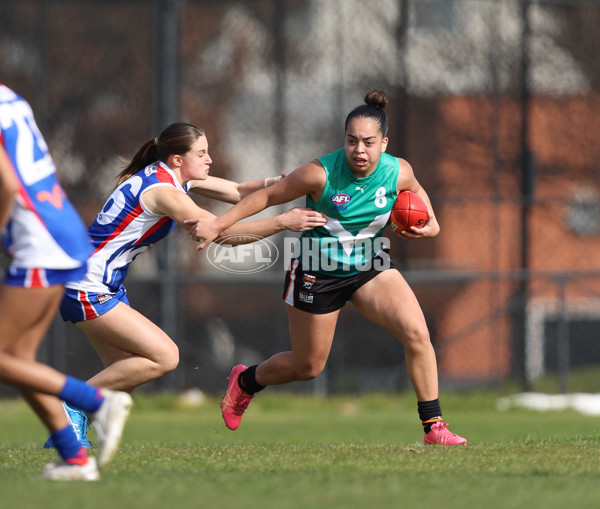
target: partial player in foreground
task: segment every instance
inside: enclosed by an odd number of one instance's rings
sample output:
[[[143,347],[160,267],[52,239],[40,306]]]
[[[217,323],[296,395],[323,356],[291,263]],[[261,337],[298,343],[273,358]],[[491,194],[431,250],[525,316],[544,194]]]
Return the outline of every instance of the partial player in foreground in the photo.
[[[99,469],[107,465],[117,450],[132,401],[129,394],[102,389],[61,373],[46,365],[36,361],[37,350],[56,313],[63,294],[65,282],[84,277],[90,247],[84,224],[67,198],[56,177],[55,167],[28,103],[6,86],[0,84],[0,224],[3,246],[11,258],[10,266],[6,270],[0,292],[0,381],[16,387],[49,430],[61,460],[45,467],[40,478],[54,480],[99,480]],[[90,457],[81,445],[63,410],[61,399],[90,413],[99,442],[98,458]]]
[[[86,275],[67,284],[60,311],[64,320],[73,322],[84,332],[101,359],[104,369],[87,380],[92,385],[130,392],[135,388],[169,373],[178,366],[179,356],[177,345],[161,328],[129,305],[124,284],[131,262],[148,248],[168,235],[175,225],[189,218],[213,218],[213,214],[197,206],[186,192],[190,191],[229,203],[236,203],[245,195],[273,184],[280,176],[240,184],[208,175],[211,161],[206,134],[196,126],[185,123],[174,123],[166,128],[158,137],[145,141],[119,176],[117,186],[89,229],[93,250],[88,262],[89,269]],[[323,215],[310,209],[296,208],[278,216],[234,225],[225,232],[228,244],[234,245],[248,243],[284,230],[303,231],[326,223]],[[87,420],[85,412],[69,406],[67,410],[84,446],[91,446],[86,436]],[[48,440],[44,447],[53,447],[52,440]]]
[[[397,233],[407,239],[423,239],[436,236],[440,229],[427,194],[418,182],[408,161],[385,154],[388,141],[387,134],[386,96],[382,91],[372,90],[365,96],[365,103],[351,111],[345,122],[345,140],[343,148],[300,167],[272,187],[254,193],[216,219],[189,221],[191,235],[205,247],[229,226],[268,207],[306,196],[306,206],[329,217],[327,224],[301,234],[299,255],[294,259],[286,276],[283,298],[288,310],[291,351],[279,353],[257,365],[249,367],[240,364],[232,368],[227,391],[221,403],[223,418],[230,429],[237,429],[244,412],[254,395],[266,386],[313,379],[321,373],[329,355],[340,310],[348,300],[367,318],[398,338],[404,346],[407,370],[418,400],[418,412],[424,428],[424,444],[458,445],[467,443],[466,439],[450,432],[443,421],[439,399],[436,358],[422,310],[412,290],[386,255],[380,252],[382,234],[399,191],[408,190],[418,194],[427,204],[429,212],[428,222],[420,229],[414,227]],[[363,347],[368,349],[368,337]]]

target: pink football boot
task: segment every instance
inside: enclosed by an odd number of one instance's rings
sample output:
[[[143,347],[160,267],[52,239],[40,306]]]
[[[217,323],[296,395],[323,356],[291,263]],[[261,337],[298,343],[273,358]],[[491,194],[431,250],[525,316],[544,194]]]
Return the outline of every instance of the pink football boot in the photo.
[[[240,373],[247,369],[247,365],[239,364],[232,368],[228,378],[229,382],[227,391],[223,398],[221,403],[222,415],[226,425],[229,429],[236,430],[240,424],[242,416],[253,396],[244,392],[239,386],[238,381]]]
[[[431,445],[435,444],[440,445],[466,445],[468,440],[451,432],[447,428],[449,423],[443,423],[441,420],[433,424],[429,433],[424,434],[424,445]]]

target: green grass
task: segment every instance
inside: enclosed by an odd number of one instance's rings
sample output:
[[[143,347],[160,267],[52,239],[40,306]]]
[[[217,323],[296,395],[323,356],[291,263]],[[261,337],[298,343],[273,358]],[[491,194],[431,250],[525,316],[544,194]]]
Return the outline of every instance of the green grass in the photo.
[[[136,405],[127,426],[121,450],[99,483],[51,483],[35,479],[45,463],[53,460],[55,452],[40,449],[47,433],[21,401],[0,401],[0,508],[120,509],[153,508],[317,508],[442,507],[446,509],[473,507],[480,504],[490,508],[531,508],[598,507],[600,498],[600,418],[584,417],[571,411],[542,413],[517,408],[502,413],[495,408],[496,396],[483,394],[448,395],[442,398],[445,419],[453,430],[470,438],[468,447],[424,447],[413,395],[374,395],[331,399],[264,393],[252,403],[239,430],[229,432],[222,423],[217,401],[208,400],[198,408],[184,408],[174,396],[135,396]]]
[[[569,392],[600,393],[600,378],[598,374],[600,366],[596,365],[587,367],[579,368],[570,372],[567,380]],[[560,378],[556,372],[545,375],[532,383],[531,390],[538,392],[553,394],[557,394],[561,392]]]

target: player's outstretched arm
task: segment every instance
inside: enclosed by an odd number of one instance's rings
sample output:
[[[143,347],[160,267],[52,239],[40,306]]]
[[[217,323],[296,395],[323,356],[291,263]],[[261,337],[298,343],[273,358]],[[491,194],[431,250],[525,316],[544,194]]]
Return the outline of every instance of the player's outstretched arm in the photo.
[[[282,214],[268,218],[255,221],[250,221],[236,224],[225,230],[216,240],[223,239],[225,244],[236,245],[249,243],[285,230],[300,232],[325,224],[328,219],[322,214],[307,208],[294,208]],[[144,192],[142,199],[145,207],[158,214],[169,216],[179,224],[187,228],[184,224],[184,218],[193,217],[196,221],[216,218],[214,214],[197,206],[193,200],[183,192],[167,186],[160,186]]]
[[[283,176],[270,177],[239,183],[213,176],[209,176],[204,180],[193,180],[188,183],[189,191],[213,199],[232,204],[238,203],[242,199],[253,192],[271,186],[280,180]]]
[[[169,186],[158,186],[144,192],[141,199],[143,203],[144,207],[157,214],[168,216],[179,224],[187,229],[187,227],[184,223],[185,220],[193,217],[197,219],[208,218],[214,219],[216,216],[210,212],[198,206],[186,193]]]
[[[265,219],[254,221],[238,222],[225,230],[219,235],[215,241],[221,243],[234,246],[248,243],[267,237],[284,230],[299,232],[310,230],[318,226],[324,225],[327,221],[327,217],[320,213],[309,208],[302,207],[298,207],[287,211],[285,213]]]
[[[255,214],[271,206],[288,202],[308,194],[320,194],[325,184],[325,173],[321,165],[316,162],[311,162],[300,167],[272,186],[252,193],[226,212],[214,220],[196,220],[191,218],[185,222],[188,226],[190,234],[195,240],[201,242],[197,249],[203,249],[223,231],[240,220]]]

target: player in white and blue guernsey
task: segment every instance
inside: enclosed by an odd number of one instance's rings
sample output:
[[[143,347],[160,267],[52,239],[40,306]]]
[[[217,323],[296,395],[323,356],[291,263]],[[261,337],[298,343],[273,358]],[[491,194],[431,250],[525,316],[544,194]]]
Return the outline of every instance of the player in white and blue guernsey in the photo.
[[[12,258],[11,264],[5,276],[5,283],[28,287],[45,287],[85,275],[86,261],[90,249],[84,224],[66,196],[57,179],[55,167],[45,142],[35,123],[31,109],[27,102],[3,85],[0,89],[3,124],[1,128],[2,144],[19,177],[19,188],[11,219],[3,233],[3,245]]]
[[[45,141],[38,128],[30,105],[7,86],[0,84],[0,226],[3,246],[11,258],[0,291],[0,381],[17,387],[48,429],[61,460],[46,466],[41,478],[55,480],[95,480],[99,478],[98,466],[104,466],[115,452],[131,403],[129,394],[104,390],[63,374],[36,361],[37,350],[58,309],[65,282],[85,275],[87,258],[90,252],[89,240],[83,223],[58,182],[54,164]],[[61,400],[90,412],[102,436],[97,459],[88,457],[64,411]]]
[[[209,212],[199,207],[187,193],[192,192],[233,204],[251,192],[275,183],[280,177],[255,180],[240,184],[208,175],[211,161],[206,133],[192,124],[175,123],[167,127],[159,136],[144,143],[121,174],[117,185],[89,229],[93,251],[88,260],[88,271],[82,279],[68,283],[60,309],[63,320],[74,322],[85,333],[103,362],[104,369],[89,379],[91,384],[128,392],[175,369],[179,360],[178,346],[162,329],[129,305],[124,284],[130,265],[136,257],[169,234],[175,225],[191,217],[215,217]],[[327,219],[310,209],[296,208],[275,217],[234,225],[226,232],[228,244],[235,245],[251,242],[286,229],[300,231],[324,224]]]
[[[255,393],[267,386],[314,378],[323,370],[329,354],[340,310],[348,300],[367,318],[391,333],[404,345],[407,371],[417,396],[419,413],[424,429],[424,444],[465,445],[467,440],[450,432],[442,421],[439,399],[436,358],[423,313],[414,294],[398,270],[394,269],[383,249],[385,245],[382,235],[399,190],[410,190],[420,195],[429,208],[429,219],[425,227],[399,232],[406,239],[430,238],[437,235],[440,229],[427,194],[418,182],[408,161],[385,154],[388,142],[387,133],[386,96],[382,91],[371,90],[365,98],[365,104],[354,109],[346,119],[344,148],[298,168],[283,180],[270,188],[256,192],[216,219],[190,222],[192,235],[198,240],[205,239],[198,248],[203,248],[226,227],[271,206],[306,196],[306,206],[329,217],[326,224],[302,235],[286,279],[283,297],[288,309],[291,351],[281,352],[255,366],[236,365],[231,371],[229,385],[221,405],[224,421],[230,429],[237,429],[245,409]]]
[[[107,312],[120,301],[128,303],[123,284],[131,262],[146,249],[166,236],[176,224],[169,216],[154,212],[145,206],[141,196],[146,192],[161,186],[178,191],[183,197],[186,192],[171,169],[164,163],[158,161],[152,163],[124,181],[113,192],[89,229],[93,251],[88,261],[88,272],[82,279],[67,284],[67,295],[60,310],[64,319],[76,322],[95,318]]]

